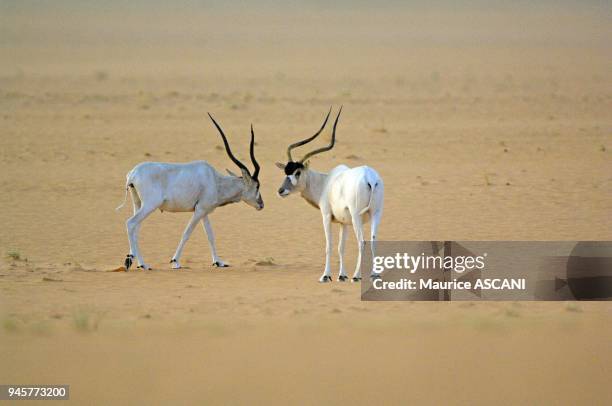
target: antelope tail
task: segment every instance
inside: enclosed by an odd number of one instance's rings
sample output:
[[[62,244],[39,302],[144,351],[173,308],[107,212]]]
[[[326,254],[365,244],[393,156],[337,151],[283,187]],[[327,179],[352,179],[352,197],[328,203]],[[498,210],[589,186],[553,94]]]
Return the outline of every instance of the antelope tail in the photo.
[[[115,212],[121,210],[127,201],[127,195],[128,189],[129,191],[131,187],[134,187],[134,184],[132,182],[132,176],[134,172],[133,168],[127,175],[125,179],[125,196],[123,196],[123,201],[120,205],[115,208]],[[134,196],[132,196],[133,200]]]
[[[129,188],[130,187],[126,185],[125,192],[124,201],[114,210],[118,211],[122,209],[126,203],[127,201],[127,196]]]
[[[372,205],[375,189],[378,185],[377,181],[373,186],[370,182],[366,182],[370,190],[370,195],[368,204],[365,208],[360,211],[359,215],[362,215],[368,211],[369,211]]]
[[[125,191],[124,202],[123,200],[122,204],[118,206],[115,210],[118,211],[123,208],[127,201],[127,197],[128,191],[130,187],[133,187],[132,178],[132,174],[133,170],[128,173],[128,174],[126,178]]]

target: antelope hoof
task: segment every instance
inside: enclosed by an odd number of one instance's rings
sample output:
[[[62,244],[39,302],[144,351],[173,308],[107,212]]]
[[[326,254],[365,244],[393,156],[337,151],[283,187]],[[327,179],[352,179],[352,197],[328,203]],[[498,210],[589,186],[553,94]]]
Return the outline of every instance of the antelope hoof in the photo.
[[[216,261],[212,263],[212,266],[216,267],[220,267],[220,268],[224,267],[228,267],[229,266],[222,261]]]
[[[352,280],[353,283],[360,282],[362,278],[360,277],[353,277]]]
[[[372,280],[381,279],[381,275],[376,273],[374,273],[370,275],[370,279]]]
[[[325,283],[332,282],[332,277],[327,275],[323,275],[320,279],[319,282],[321,283]]]
[[[129,254],[126,257],[124,264],[127,272],[132,265],[133,263],[133,255]]]
[[[172,269],[180,269],[181,267],[181,266],[177,260],[173,258],[170,262]]]
[[[346,282],[348,280],[348,276],[344,275],[340,275],[338,278],[338,281],[342,282]]]
[[[149,270],[153,269],[152,268],[146,265],[140,265],[136,268],[138,269]]]

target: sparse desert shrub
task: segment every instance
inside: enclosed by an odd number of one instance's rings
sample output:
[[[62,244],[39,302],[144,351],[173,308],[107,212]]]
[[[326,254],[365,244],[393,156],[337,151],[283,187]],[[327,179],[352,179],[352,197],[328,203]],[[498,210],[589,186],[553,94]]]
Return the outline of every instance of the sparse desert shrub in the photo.
[[[82,331],[89,331],[90,321],[89,314],[85,312],[81,311],[78,311],[74,313],[73,318],[74,325],[77,330]]]
[[[83,332],[96,331],[98,327],[101,320],[101,315],[83,308],[76,310],[73,314],[73,322],[76,329]]]
[[[21,260],[21,255],[19,251],[15,250],[11,250],[6,253],[7,257],[11,259],[16,261]]]
[[[13,332],[17,330],[18,328],[17,321],[11,318],[7,318],[3,320],[2,324],[4,329],[9,332]]]

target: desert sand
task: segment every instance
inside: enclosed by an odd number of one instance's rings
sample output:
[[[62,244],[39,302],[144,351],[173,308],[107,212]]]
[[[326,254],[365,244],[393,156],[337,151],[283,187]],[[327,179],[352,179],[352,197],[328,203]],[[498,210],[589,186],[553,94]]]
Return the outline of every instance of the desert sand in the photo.
[[[0,141],[1,145],[0,384],[71,384],[71,399],[81,404],[287,404],[383,403],[394,404],[610,404],[612,313],[610,302],[361,303],[358,283],[317,283],[324,264],[324,238],[319,213],[296,195],[283,200],[275,195],[283,176],[273,163],[286,160],[285,145],[315,132],[329,107],[344,105],[335,150],[312,159],[312,167],[323,172],[338,164],[373,166],[385,180],[385,209],[379,235],[381,240],[612,240],[612,33],[609,7],[602,3],[525,6],[391,4],[377,9],[362,5],[276,7],[267,3],[247,9],[185,4],[179,7],[130,5],[81,6],[62,1],[56,7],[11,3],[0,6]],[[185,247],[182,271],[172,271],[169,262],[190,215],[156,212],[142,225],[140,246],[153,271],[114,272],[129,251],[124,226],[132,207],[114,212],[123,198],[126,173],[140,161],[183,162],[204,159],[220,170],[234,169],[206,115],[209,110],[221,122],[238,157],[247,158],[250,122],[255,128],[265,210],[258,212],[242,203],[219,208],[211,216],[220,256],[233,266],[223,269],[212,268],[206,237],[200,226]],[[347,242],[348,271],[352,273],[356,255],[354,235]],[[330,139],[327,131],[317,146]]]

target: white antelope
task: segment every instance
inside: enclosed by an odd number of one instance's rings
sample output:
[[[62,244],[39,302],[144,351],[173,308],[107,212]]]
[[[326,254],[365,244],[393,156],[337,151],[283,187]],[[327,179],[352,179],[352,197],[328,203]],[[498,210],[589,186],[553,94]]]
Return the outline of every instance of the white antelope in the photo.
[[[341,106],[333,127],[331,142],[328,146],[309,152],[300,161],[293,161],[291,150],[314,140],[323,130],[331,113],[331,109],[319,131],[309,138],[290,145],[287,150],[288,160],[287,164],[277,163],[278,167],[287,175],[277,193],[282,197],[298,191],[309,204],[321,210],[326,241],[326,262],[324,271],[319,282],[332,282],[330,260],[332,249],[332,241],[331,222],[340,223],[340,235],[338,249],[340,262],[339,281],[344,281],[348,279],[344,266],[343,256],[348,227],[352,224],[357,240],[359,252],[355,271],[352,278],[353,283],[361,280],[361,260],[364,248],[363,224],[371,220],[371,230],[370,234],[372,255],[374,257],[378,226],[382,217],[384,188],[383,181],[375,170],[367,166],[352,168],[342,165],[337,166],[328,173],[321,173],[310,169],[307,160],[316,154],[333,149],[335,143],[336,127],[342,110]],[[379,276],[372,271],[370,277],[375,278]]]
[[[209,113],[211,119],[221,135],[228,156],[240,169],[242,173],[241,178],[228,170],[229,176],[222,175],[205,161],[196,161],[188,163],[172,163],[144,162],[137,165],[127,174],[125,199],[117,209],[118,210],[126,204],[128,189],[132,197],[134,213],[126,222],[130,251],[125,260],[126,271],[131,267],[134,256],[138,263],[138,268],[150,269],[144,262],[138,243],[138,236],[141,223],[155,210],[174,212],[194,212],[185,230],[171,262],[173,269],[181,268],[180,259],[184,246],[198,223],[201,219],[207,234],[213,262],[213,266],[221,267],[228,266],[217,256],[214,235],[208,216],[215,208],[236,202],[243,201],[258,210],[263,209],[264,205],[259,189],[260,185],[258,178],[260,167],[255,158],[254,151],[254,132],[251,124],[250,158],[254,167],[253,174],[233,155],[226,137],[221,128]]]

